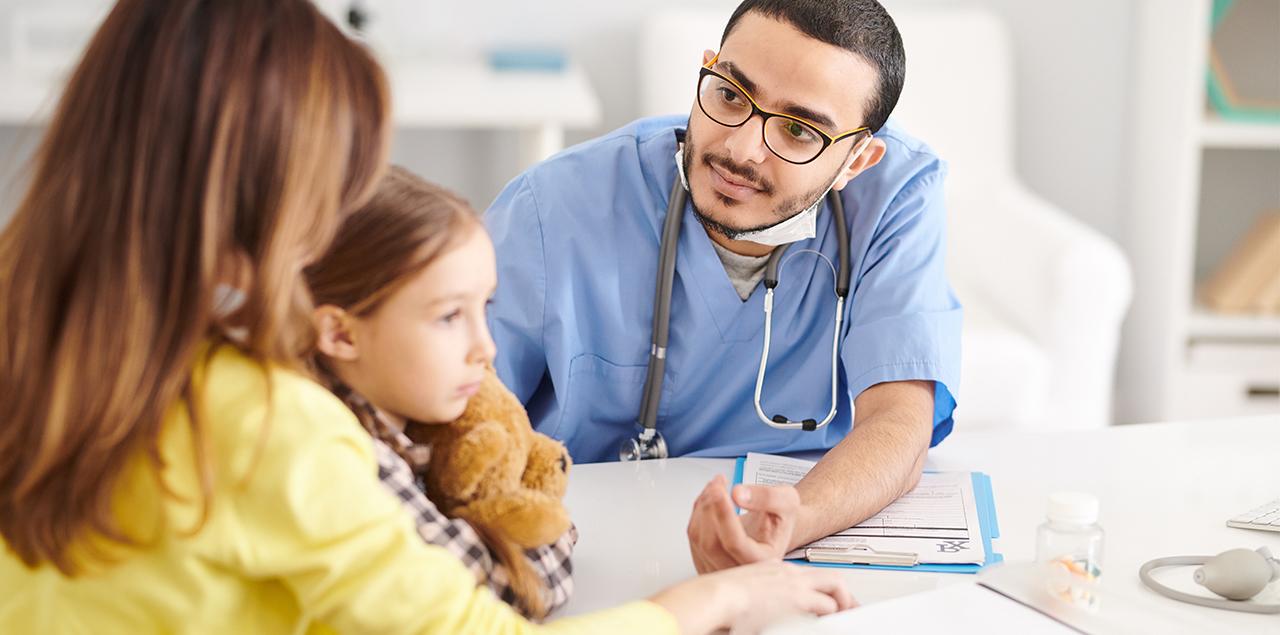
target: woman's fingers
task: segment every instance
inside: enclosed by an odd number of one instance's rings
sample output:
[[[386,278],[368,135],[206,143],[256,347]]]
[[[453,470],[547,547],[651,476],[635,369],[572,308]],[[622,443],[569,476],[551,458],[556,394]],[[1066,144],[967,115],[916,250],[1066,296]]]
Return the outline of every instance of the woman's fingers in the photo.
[[[839,610],[838,602],[831,596],[825,593],[815,590],[808,590],[810,591],[801,592],[797,600],[798,605],[796,608],[800,611],[819,616],[827,615],[835,612]]]
[[[816,590],[830,597],[836,604],[838,610],[845,610],[859,606],[848,588],[842,575],[834,571],[825,569],[816,569],[811,572]]]

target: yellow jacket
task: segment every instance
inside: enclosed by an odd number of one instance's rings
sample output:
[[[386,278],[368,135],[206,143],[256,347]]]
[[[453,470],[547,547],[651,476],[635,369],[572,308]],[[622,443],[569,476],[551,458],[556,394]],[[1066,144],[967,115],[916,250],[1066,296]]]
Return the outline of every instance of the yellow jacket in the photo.
[[[201,507],[193,440],[184,404],[178,404],[168,413],[158,446],[165,465],[158,475],[172,494],[163,495],[155,468],[140,454],[122,476],[114,499],[117,516],[129,532],[146,538],[139,548],[112,547],[114,563],[91,562],[83,573],[69,579],[48,563],[30,570],[6,548],[0,554],[0,633],[297,633],[301,632],[382,633],[633,633],[676,632],[674,618],[659,606],[644,601],[539,627],[524,621],[483,586],[446,550],[423,543],[397,502],[379,483],[370,439],[343,405],[323,388],[294,373],[273,368],[268,374],[232,347],[222,347],[192,376],[209,445],[213,497],[208,519],[196,533]],[[269,411],[266,388],[268,375],[272,391]]]

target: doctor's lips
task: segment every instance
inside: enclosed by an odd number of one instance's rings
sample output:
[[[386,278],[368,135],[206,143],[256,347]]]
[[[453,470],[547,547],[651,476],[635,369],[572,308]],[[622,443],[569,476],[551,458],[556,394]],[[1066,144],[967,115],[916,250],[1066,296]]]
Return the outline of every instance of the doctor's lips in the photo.
[[[768,195],[772,193],[772,189],[768,184],[760,183],[751,170],[735,166],[720,158],[704,154],[703,163],[709,168],[712,187],[722,194],[734,199],[744,199],[759,194]]]

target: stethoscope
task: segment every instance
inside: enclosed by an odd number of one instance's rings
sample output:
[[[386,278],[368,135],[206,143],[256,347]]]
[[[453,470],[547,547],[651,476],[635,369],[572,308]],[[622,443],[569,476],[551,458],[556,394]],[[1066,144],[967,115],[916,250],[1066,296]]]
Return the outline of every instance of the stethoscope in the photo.
[[[651,349],[638,420],[642,430],[636,437],[622,442],[619,453],[620,460],[626,461],[669,457],[665,440],[656,427],[666,360],[669,331],[671,301],[679,235],[688,194],[682,175],[678,175],[672,186],[661,236],[659,263],[652,320]],[[850,283],[850,248],[843,203],[837,191],[829,191],[826,198],[833,216],[837,235],[838,255],[835,290],[837,298],[832,339],[830,405],[829,411],[820,422],[811,418],[796,422],[781,414],[766,416],[761,403],[761,394],[769,359],[774,291],[778,284],[779,265],[789,245],[780,245],[774,249],[766,265],[763,281],[765,289],[764,307],[765,323],[763,347],[754,392],[754,409],[761,422],[775,429],[813,431],[824,427],[834,419],[837,409],[837,376],[840,332]],[[676,129],[677,148],[684,145],[685,129]]]

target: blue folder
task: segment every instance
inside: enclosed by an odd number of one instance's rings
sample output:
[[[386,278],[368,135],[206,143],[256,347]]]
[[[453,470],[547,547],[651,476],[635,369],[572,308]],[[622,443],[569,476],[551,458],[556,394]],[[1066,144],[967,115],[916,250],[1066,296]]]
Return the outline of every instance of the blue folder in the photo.
[[[1003,556],[993,551],[992,540],[999,537],[999,527],[990,477],[984,473],[972,472],[975,503],[979,516],[980,530],[985,557],[984,564],[933,564],[923,563],[912,566],[901,566],[833,563],[814,563],[803,559],[791,560],[799,564],[821,567],[852,568],[973,574],[978,572],[987,566],[1003,561]],[[733,484],[742,484],[746,457],[739,457],[736,461]]]

